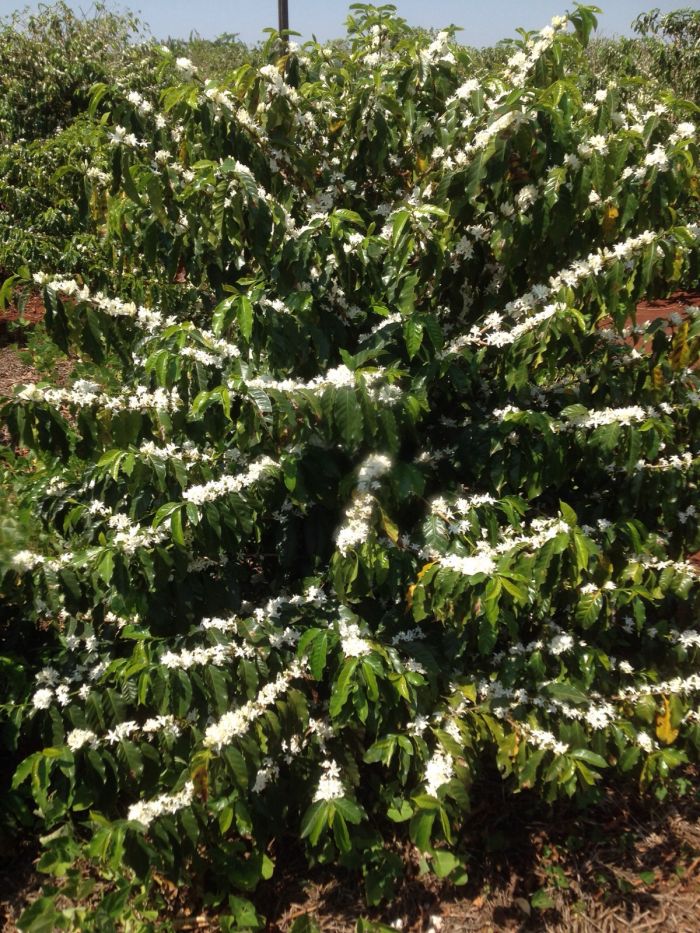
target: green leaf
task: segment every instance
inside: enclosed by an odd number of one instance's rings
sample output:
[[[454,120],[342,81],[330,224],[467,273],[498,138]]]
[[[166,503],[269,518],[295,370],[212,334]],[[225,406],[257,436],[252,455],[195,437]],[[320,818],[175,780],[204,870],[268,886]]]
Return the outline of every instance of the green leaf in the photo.
[[[364,814],[361,808],[352,800],[346,797],[334,798],[329,806],[332,806],[333,811],[341,814],[346,822],[358,825],[362,820]],[[331,817],[329,814],[329,824]]]
[[[478,626],[478,648],[479,652],[482,656],[491,654],[495,646],[498,637],[497,620],[491,618],[486,614],[479,619]]]
[[[349,387],[341,387],[335,391],[333,402],[334,421],[345,444],[352,449],[358,446],[363,438],[363,419],[362,410],[358,402],[355,391]]]
[[[186,807],[178,812],[179,822],[185,830],[187,836],[194,846],[198,846],[200,834],[198,823],[191,807]]]
[[[109,584],[114,570],[114,558],[112,552],[106,549],[105,550],[102,557],[99,562],[97,569],[99,576],[103,579],[106,584]]]
[[[345,820],[350,823],[356,825],[360,823],[363,817],[363,811],[354,801],[346,797],[333,799],[333,805],[335,810],[342,814]]]
[[[405,226],[410,216],[409,212],[404,209],[395,212],[392,218],[392,248],[395,249],[400,239]]]
[[[229,703],[227,685],[227,676],[220,668],[214,665],[207,665],[205,673],[205,678],[211,688],[214,700],[214,704],[219,715],[223,715],[227,711]]]
[[[364,227],[364,222],[361,216],[357,212],[347,209],[341,208],[333,211],[333,216],[338,218],[344,221],[360,227]]]
[[[608,765],[604,758],[588,749],[582,748],[584,749],[576,749],[568,753],[569,756],[577,760],[583,761],[595,767],[602,768],[607,768]]]
[[[560,702],[586,705],[590,702],[588,696],[583,692],[570,683],[560,682],[547,684],[545,688],[549,695]]]
[[[51,874],[57,877],[64,877],[77,858],[82,852],[77,842],[69,836],[52,840],[43,853],[37,864],[37,869],[44,873]]]
[[[237,299],[237,318],[238,324],[241,334],[246,340],[250,340],[252,334],[254,317],[252,302],[246,296],[242,296]]]
[[[404,282],[401,288],[397,303],[399,309],[404,315],[408,315],[413,312],[414,308],[415,294],[415,289],[418,282],[418,276],[412,273]]]
[[[311,804],[304,814],[301,824],[300,836],[302,839],[308,836],[313,846],[317,843],[321,833],[326,827],[328,820],[329,803],[322,799]]]
[[[537,773],[539,766],[543,759],[545,754],[545,750],[539,749],[531,753],[520,773],[520,787],[530,788],[534,787]]]
[[[568,505],[560,500],[559,505],[560,510],[563,520],[572,528],[576,526],[578,522],[577,516],[573,509]]]
[[[134,182],[132,171],[133,166],[125,165],[123,168],[122,178],[123,182],[124,190],[129,198],[137,205],[142,206],[142,203]]]
[[[18,929],[24,933],[52,933],[64,925],[58,923],[63,917],[56,907],[56,894],[35,899],[31,905],[24,910],[18,921]]]
[[[249,900],[233,895],[229,895],[228,903],[233,915],[236,925],[235,930],[257,930],[262,929],[265,925],[265,921],[256,911],[254,906]]]
[[[603,599],[602,595],[599,591],[594,593],[585,593],[580,595],[578,605],[576,609],[576,620],[585,628],[590,628],[598,619],[601,613],[603,606]]]
[[[363,866],[365,877],[365,887],[367,902],[371,905],[376,905],[393,897],[395,893],[396,886],[403,876],[404,870],[404,863],[398,854],[383,850],[372,857],[371,863]]]
[[[341,670],[339,677],[333,687],[329,707],[330,716],[334,718],[338,716],[347,700],[352,686],[351,679],[354,673],[358,663],[358,658],[348,658],[345,662]]]
[[[463,867],[460,859],[452,853],[446,850],[436,850],[432,855],[432,867],[437,877],[442,879],[448,877],[455,869]]]
[[[273,409],[271,401],[268,395],[261,389],[255,386],[253,387],[248,386],[246,388],[249,396],[260,413],[264,422],[269,424],[271,421],[271,417]]]
[[[177,502],[170,502],[161,506],[157,511],[152,524],[153,528],[157,528],[181,508],[181,503]]]
[[[423,327],[421,323],[414,318],[409,318],[404,323],[404,338],[409,359],[413,358],[419,350],[422,343],[423,335]]]
[[[233,306],[237,299],[233,295],[220,302],[214,309],[212,313],[212,331],[217,337],[221,337],[225,332],[230,324]]]
[[[311,643],[308,654],[309,668],[315,679],[320,680],[323,674],[326,664],[328,641],[328,636],[326,632],[317,630],[317,634]]]
[[[152,174],[147,176],[146,187],[150,204],[154,213],[162,223],[167,223],[167,216],[164,209],[162,183],[158,176]]]
[[[4,309],[11,299],[16,283],[18,280],[18,276],[13,275],[5,279],[0,289],[0,309]]]
[[[222,757],[226,762],[238,785],[242,789],[248,791],[248,772],[245,759],[239,750],[232,745],[223,749],[221,753]]]
[[[387,812],[387,816],[394,822],[406,822],[413,814],[413,810],[409,802],[405,800],[400,800],[398,808],[396,805],[392,805]]]
[[[389,735],[377,740],[376,740],[364,754],[364,761],[368,763],[381,762],[389,766],[397,745],[397,735]]]
[[[527,603],[528,599],[528,591],[526,586],[502,574],[500,574],[498,579],[504,589],[512,596],[518,604],[523,605]]]
[[[409,834],[411,839],[420,850],[425,852],[430,851],[433,825],[438,812],[436,807],[435,809],[427,810],[422,809],[416,812],[411,819],[409,826]]]
[[[311,913],[306,913],[295,919],[290,929],[290,933],[322,933],[321,928]]]
[[[633,769],[638,762],[641,756],[641,749],[637,746],[628,746],[622,753],[619,760],[619,769],[624,773]]]
[[[333,808],[335,811],[333,815],[333,820],[332,824],[334,839],[340,851],[346,853],[351,851],[352,847],[346,823],[342,814],[335,808]]]
[[[548,892],[543,888],[541,888],[532,895],[530,899],[530,903],[532,907],[541,910],[545,910],[554,907],[554,902]]]
[[[429,549],[441,553],[445,553],[449,545],[449,536],[446,522],[438,515],[431,513],[425,520],[423,524],[422,530],[426,545]]]
[[[171,526],[172,538],[175,543],[181,547],[185,547],[185,542],[182,517],[183,511],[181,508],[171,514]]]

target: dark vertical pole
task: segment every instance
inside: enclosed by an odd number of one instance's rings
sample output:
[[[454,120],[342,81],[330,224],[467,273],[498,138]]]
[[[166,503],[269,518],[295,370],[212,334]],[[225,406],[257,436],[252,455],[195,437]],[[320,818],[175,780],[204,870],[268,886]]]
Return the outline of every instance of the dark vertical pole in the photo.
[[[278,12],[279,32],[282,33],[290,28],[289,27],[288,0],[278,0]]]

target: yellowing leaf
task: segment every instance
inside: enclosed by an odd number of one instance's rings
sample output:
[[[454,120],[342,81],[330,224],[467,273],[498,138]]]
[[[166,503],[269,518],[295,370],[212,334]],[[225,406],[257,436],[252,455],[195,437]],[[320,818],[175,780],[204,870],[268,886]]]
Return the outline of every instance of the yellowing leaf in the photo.
[[[674,258],[671,276],[672,281],[680,280],[684,262],[684,255],[681,250],[677,249],[674,254]]]
[[[381,516],[382,526],[385,532],[392,542],[396,544],[398,540],[398,528],[394,522],[389,518],[382,509]]]
[[[199,766],[192,771],[191,775],[196,795],[202,800],[206,802],[208,798],[208,772],[207,765],[205,764]]]
[[[686,368],[689,358],[689,349],[687,340],[689,328],[689,324],[687,320],[675,331],[672,340],[670,359],[672,367],[676,370]]]
[[[476,685],[473,683],[463,685],[459,688],[464,697],[473,703],[476,703],[477,699],[477,694]]]
[[[656,733],[659,740],[668,745],[672,744],[679,734],[679,730],[672,725],[671,718],[671,710],[669,698],[663,697],[664,709],[662,713],[657,713],[656,720]]]
[[[423,173],[427,170],[428,166],[428,159],[422,156],[418,156],[416,162],[416,167],[418,172]]]
[[[412,608],[414,592],[417,584],[412,584],[407,587],[406,601],[409,609]]]
[[[432,561],[425,564],[421,569],[418,574],[418,579],[419,581],[436,562]]]
[[[616,224],[616,220],[619,215],[619,210],[615,205],[607,204],[604,211],[602,224],[603,232],[606,237],[611,236],[614,231]]]

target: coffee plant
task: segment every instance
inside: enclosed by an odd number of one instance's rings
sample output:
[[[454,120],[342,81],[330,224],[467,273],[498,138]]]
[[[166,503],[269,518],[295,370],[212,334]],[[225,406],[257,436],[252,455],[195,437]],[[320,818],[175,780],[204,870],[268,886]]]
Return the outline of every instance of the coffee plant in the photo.
[[[653,36],[653,41],[648,41],[648,45],[652,49],[656,75],[667,82],[671,81],[681,94],[697,102],[700,97],[700,83],[698,79],[698,68],[700,64],[700,11],[686,8],[663,14],[657,7],[638,16],[632,25],[636,33],[648,40]]]
[[[224,80],[236,69],[247,63],[256,64],[265,64],[265,60],[258,61],[257,47],[248,46],[234,33],[224,33],[213,39],[204,39],[195,32],[186,39],[168,39],[166,44],[169,51],[177,57],[186,57],[191,60],[194,66],[205,73],[209,78]]]
[[[107,281],[114,261],[104,235],[109,161],[100,157],[95,122],[85,114],[95,82],[107,82],[125,94],[153,87],[160,76],[174,70],[174,55],[164,62],[155,45],[142,37],[143,28],[134,15],[111,13],[98,2],[89,15],[78,15],[62,2],[42,7],[36,12],[22,11],[0,21],[0,277],[5,278],[23,266],[57,268],[90,277],[91,281]]]
[[[131,14],[112,13],[101,3],[96,3],[88,16],[79,16],[63,1],[50,6],[41,4],[36,12],[26,8],[0,20],[0,141],[33,140],[49,136],[83,111],[87,105],[92,84],[110,75],[114,77],[120,71],[144,66],[139,59],[146,47],[130,46],[130,40],[138,36],[141,28],[137,18]]]
[[[460,830],[487,787],[500,781],[504,793],[589,804],[613,781],[663,797],[680,766],[698,760],[700,651],[697,494],[700,460],[697,312],[635,326],[636,303],[697,283],[700,253],[697,107],[668,93],[652,101],[644,87],[603,82],[587,97],[578,78],[597,10],[583,6],[513,43],[507,61],[484,70],[448,30],[431,37],[410,30],[391,7],[352,6],[346,44],[284,48],[272,34],[258,68],[246,62],[221,84],[164,49],[158,72],[178,79],[129,91],[106,81],[93,88],[94,171],[84,182],[99,188],[112,267],[102,279],[44,267],[30,269],[45,298],[47,329],[58,347],[92,361],[92,376],[65,386],[22,384],[2,409],[14,449],[6,448],[1,568],[5,608],[3,740],[14,769],[8,809],[19,828],[39,825],[43,840],[40,870],[68,879],[26,910],[23,929],[104,928],[115,919],[136,930],[158,922],[139,899],[150,878],[165,878],[224,911],[224,928],[254,928],[264,922],[246,896],[272,876],[286,846],[302,847],[308,863],[338,866],[362,876],[370,904],[389,897],[402,872],[401,843],[414,844],[426,869],[458,885],[467,879]],[[56,890],[81,897],[85,861],[112,886],[98,907],[57,907]]]
[[[601,72],[618,82],[633,81],[640,87],[644,85],[648,94],[657,98],[661,92],[671,89],[676,96],[687,98],[697,104],[700,99],[700,12],[685,9],[662,15],[657,8],[636,17],[631,25],[637,35],[633,37],[594,38],[588,46],[587,55],[590,72],[584,79],[584,85],[594,88]]]

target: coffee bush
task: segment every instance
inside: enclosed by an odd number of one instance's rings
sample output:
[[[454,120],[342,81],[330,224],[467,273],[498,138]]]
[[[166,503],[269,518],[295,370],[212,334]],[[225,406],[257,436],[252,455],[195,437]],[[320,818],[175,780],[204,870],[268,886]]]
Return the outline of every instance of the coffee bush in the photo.
[[[45,843],[41,869],[62,876],[82,857],[116,884],[103,911],[124,910],[135,879],[166,877],[232,909],[230,923],[249,928],[262,922],[244,896],[273,874],[286,846],[302,846],[309,862],[342,866],[362,875],[371,904],[387,896],[402,870],[396,843],[410,841],[437,877],[465,881],[460,830],[484,789],[498,780],[504,793],[593,802],[607,781],[663,796],[677,768],[698,758],[700,673],[697,487],[700,461],[697,312],[635,328],[636,303],[698,282],[698,143],[695,106],[667,95],[648,105],[643,89],[604,84],[583,99],[577,74],[595,18],[586,6],[517,41],[506,64],[483,72],[449,30],[430,37],[412,32],[388,7],[354,6],[346,46],[285,48],[272,36],[261,68],[244,63],[224,85],[163,51],[163,73],[176,66],[180,80],[127,93],[106,82],[93,90],[99,165],[109,165],[104,191],[113,290],[61,269],[34,268],[55,344],[93,361],[93,376],[59,388],[44,383],[20,386],[3,412],[18,453],[7,454],[6,502],[27,519],[9,527],[1,570],[8,622],[6,737],[17,763],[12,792],[27,821],[38,817]],[[69,923],[49,895],[25,922]]]

